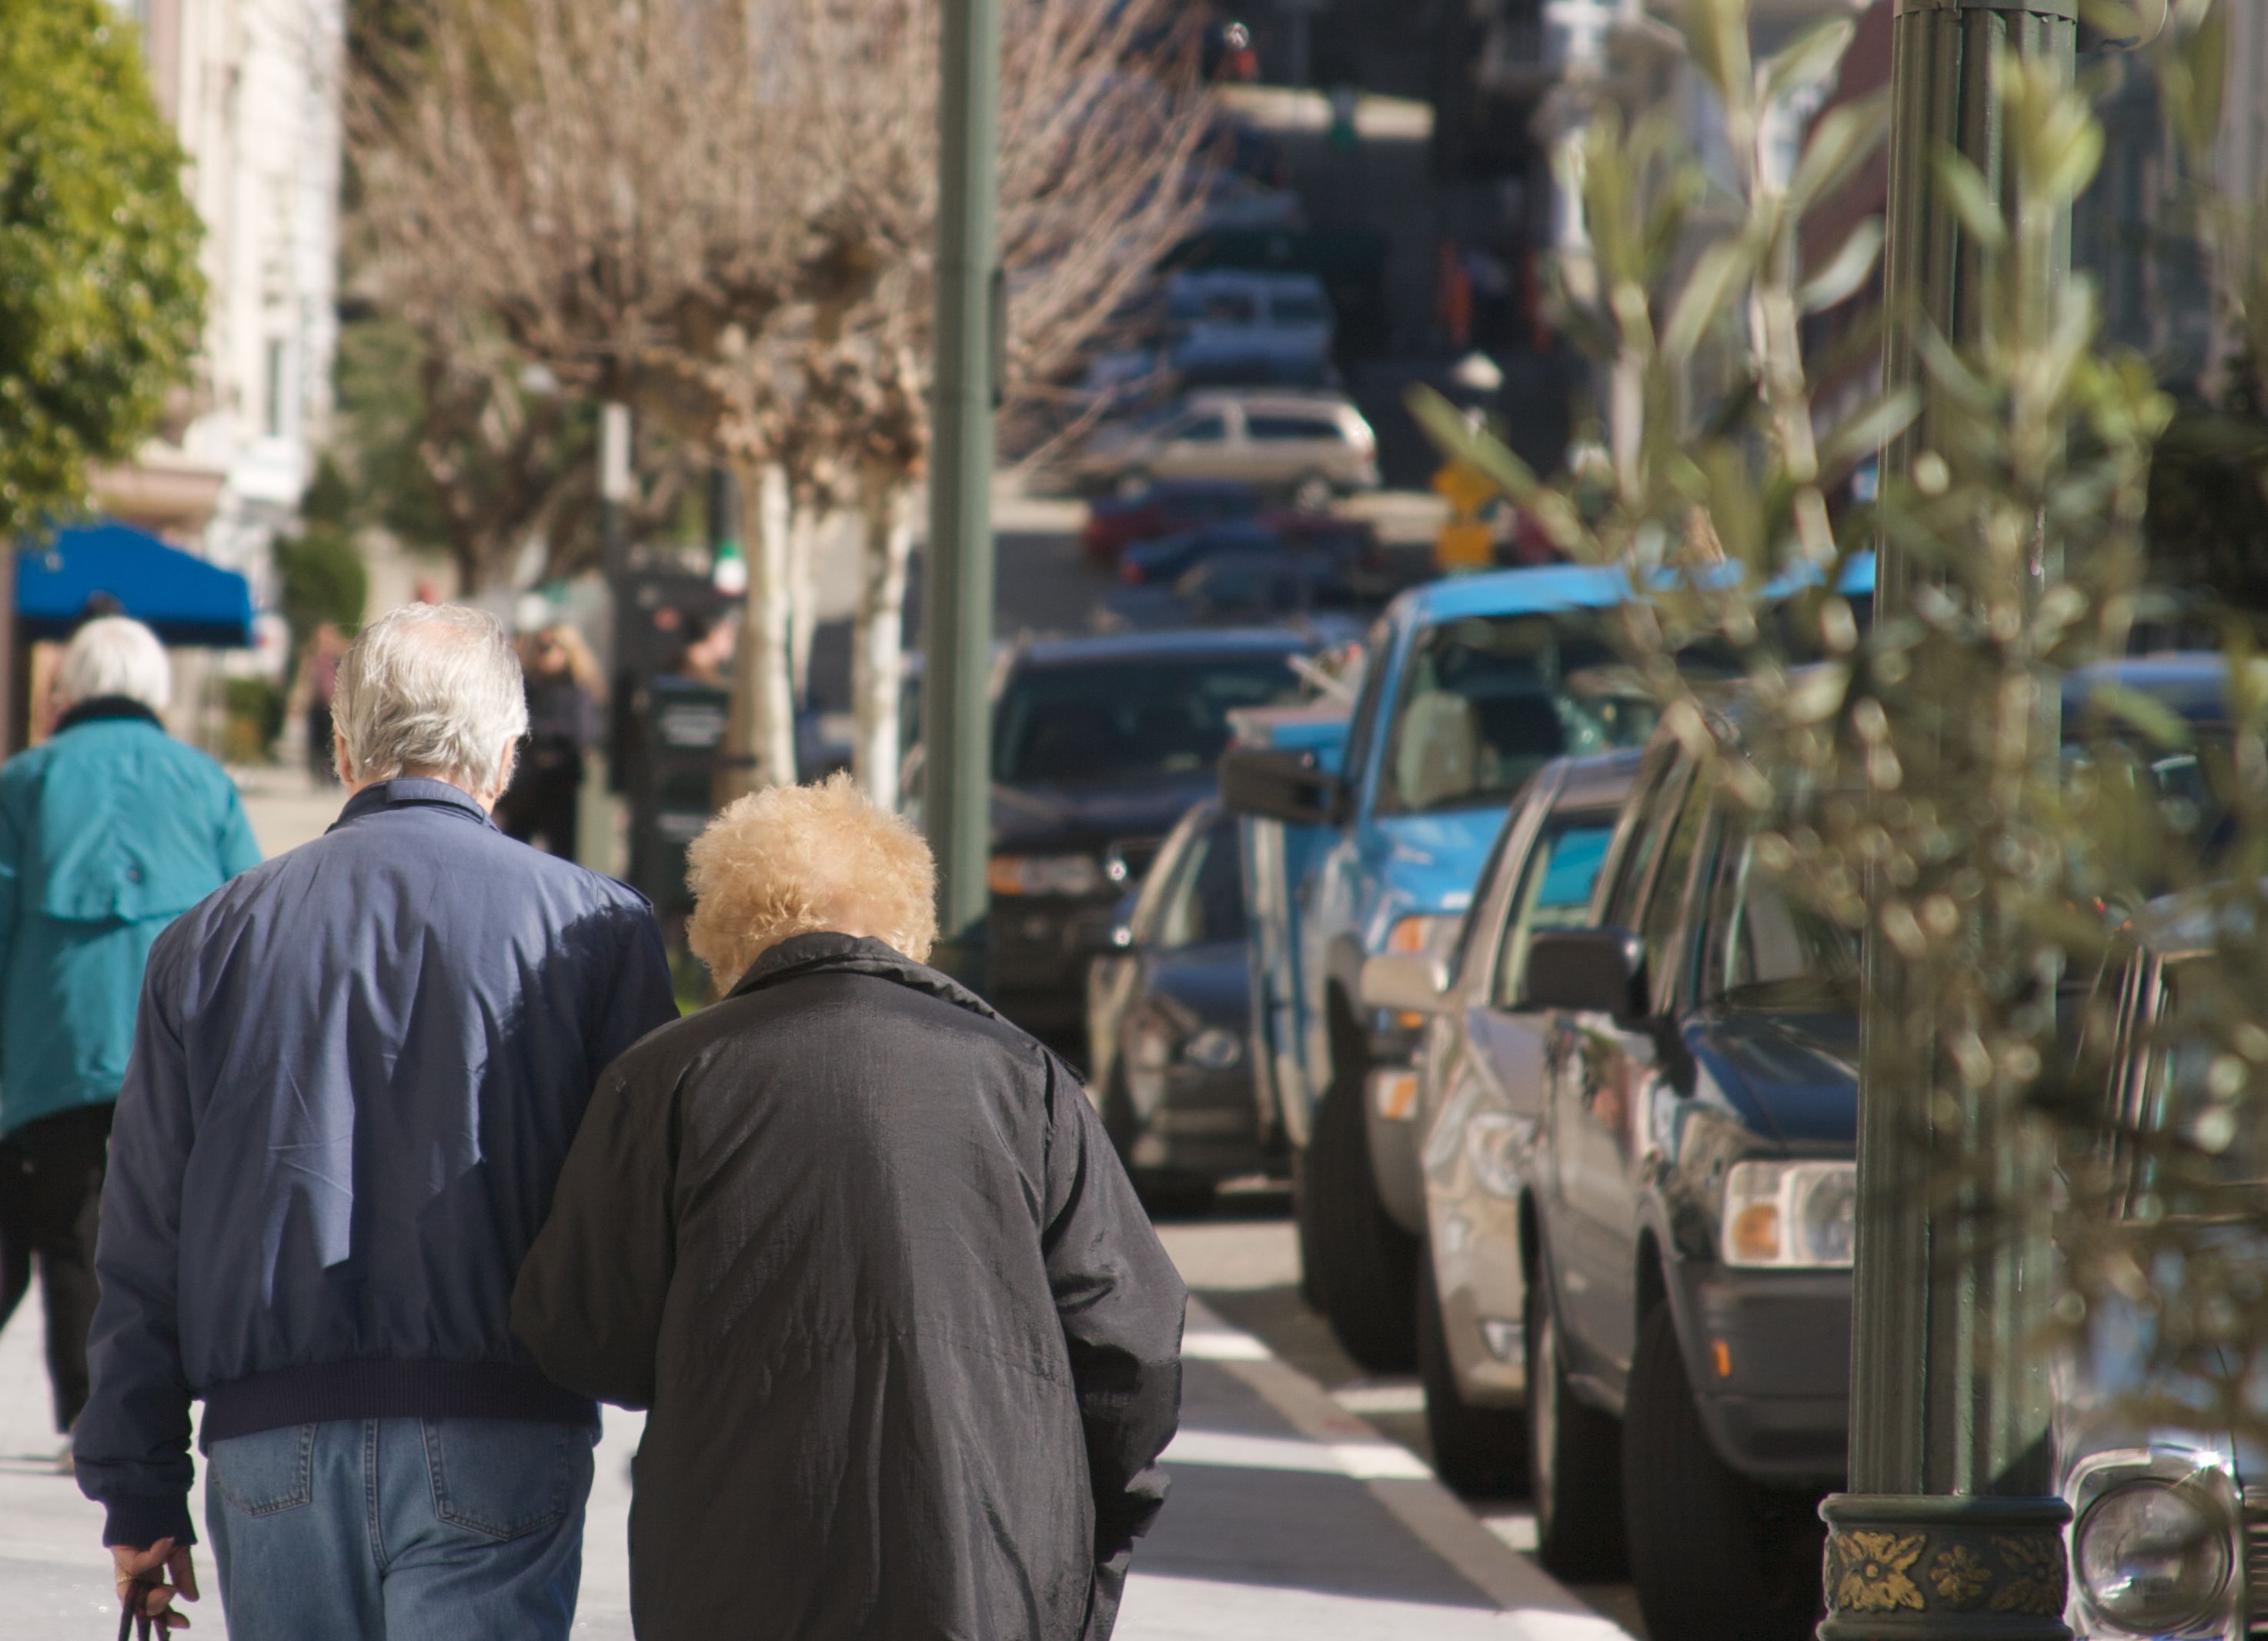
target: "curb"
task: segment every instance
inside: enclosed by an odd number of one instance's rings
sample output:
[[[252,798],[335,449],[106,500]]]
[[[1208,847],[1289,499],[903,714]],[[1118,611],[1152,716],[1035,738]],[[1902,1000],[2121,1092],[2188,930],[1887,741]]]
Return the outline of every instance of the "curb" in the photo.
[[[1333,1449],[1344,1472],[1361,1483],[1423,1545],[1503,1609],[1535,1622],[1538,1641],[1629,1641],[1626,1632],[1592,1608],[1485,1527],[1434,1475],[1422,1459],[1342,1406],[1322,1385],[1278,1357],[1257,1337],[1227,1323],[1194,1296],[1189,1302],[1184,1358],[1210,1362],[1251,1388],[1286,1419],[1303,1438]]]

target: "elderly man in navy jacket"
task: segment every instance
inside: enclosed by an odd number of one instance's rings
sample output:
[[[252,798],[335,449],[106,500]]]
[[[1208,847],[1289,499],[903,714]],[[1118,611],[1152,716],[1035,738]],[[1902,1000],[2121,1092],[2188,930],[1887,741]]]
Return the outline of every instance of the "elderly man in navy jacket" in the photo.
[[[335,700],[338,767],[353,794],[327,835],[239,878],[175,922],[151,953],[130,1065],[117,1108],[96,1262],[101,1293],[91,1341],[92,1397],[75,1433],[79,1484],[104,1506],[121,1588],[155,1613],[194,1594],[189,1402],[202,1398],[210,1529],[229,1629],[238,1641],[345,1641],[387,1637],[565,1637],[575,1610],[596,1409],[542,1375],[509,1327],[512,1290],[600,1070],[675,1011],[660,938],[647,903],[615,883],[506,839],[488,818],[526,722],[518,662],[497,622],[469,608],[413,605],[372,624],[344,657]]]

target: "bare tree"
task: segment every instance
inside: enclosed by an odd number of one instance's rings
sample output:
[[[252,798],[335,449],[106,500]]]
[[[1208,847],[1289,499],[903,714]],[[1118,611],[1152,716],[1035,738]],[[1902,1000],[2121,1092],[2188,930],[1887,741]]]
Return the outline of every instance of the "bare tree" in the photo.
[[[856,506],[873,558],[860,608],[860,770],[883,793],[895,769],[895,710],[908,493],[926,454],[930,283],[936,188],[937,0],[424,0],[416,59],[358,84],[348,114],[373,252],[368,279],[385,305],[412,318],[484,314],[519,353],[582,394],[621,398],[739,476],[752,576],[735,699],[735,742],[752,754],[751,781],[792,779],[794,742],[787,610],[796,507]],[[1002,253],[1011,291],[1006,392],[1028,394],[1130,293],[1193,217],[1205,107],[1166,0],[1110,8],[1075,0],[1009,0],[1001,108]]]

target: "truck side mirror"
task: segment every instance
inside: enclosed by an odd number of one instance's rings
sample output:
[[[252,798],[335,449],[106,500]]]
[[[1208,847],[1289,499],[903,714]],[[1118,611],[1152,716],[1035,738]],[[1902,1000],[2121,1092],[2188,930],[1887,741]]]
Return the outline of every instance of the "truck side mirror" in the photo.
[[[1538,931],[1529,943],[1523,975],[1521,1008],[1528,1010],[1550,1009],[1607,1014],[1624,1020],[1646,1012],[1638,990],[1639,948],[1634,937],[1619,927]]]
[[[1418,953],[1388,953],[1368,957],[1359,971],[1358,989],[1365,1006],[1395,1012],[1429,1015],[1447,1012],[1446,975],[1438,960]]]
[[[1250,747],[1229,750],[1219,764],[1219,789],[1222,804],[1233,812],[1272,819],[1296,826],[1329,826],[1339,819],[1341,781],[1320,767],[1312,753],[1267,747]]]

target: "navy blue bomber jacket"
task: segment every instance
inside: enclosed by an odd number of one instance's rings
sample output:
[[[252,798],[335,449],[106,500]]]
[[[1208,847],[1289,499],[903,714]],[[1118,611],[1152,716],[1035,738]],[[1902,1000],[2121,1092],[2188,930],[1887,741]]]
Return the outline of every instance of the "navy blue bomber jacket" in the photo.
[[[593,1420],[594,1404],[546,1380],[510,1330],[510,1298],[600,1071],[639,1038],[677,1015],[652,908],[631,889],[504,837],[468,794],[439,781],[402,777],[357,792],[328,835],[239,877],[180,917],[152,947],[113,1135],[96,1260],[101,1293],[89,1345],[92,1394],[73,1439],[81,1489],[107,1508],[107,1543],[195,1542],[188,1516],[190,1401],[204,1400],[202,1442],[318,1420],[401,1417]]]

